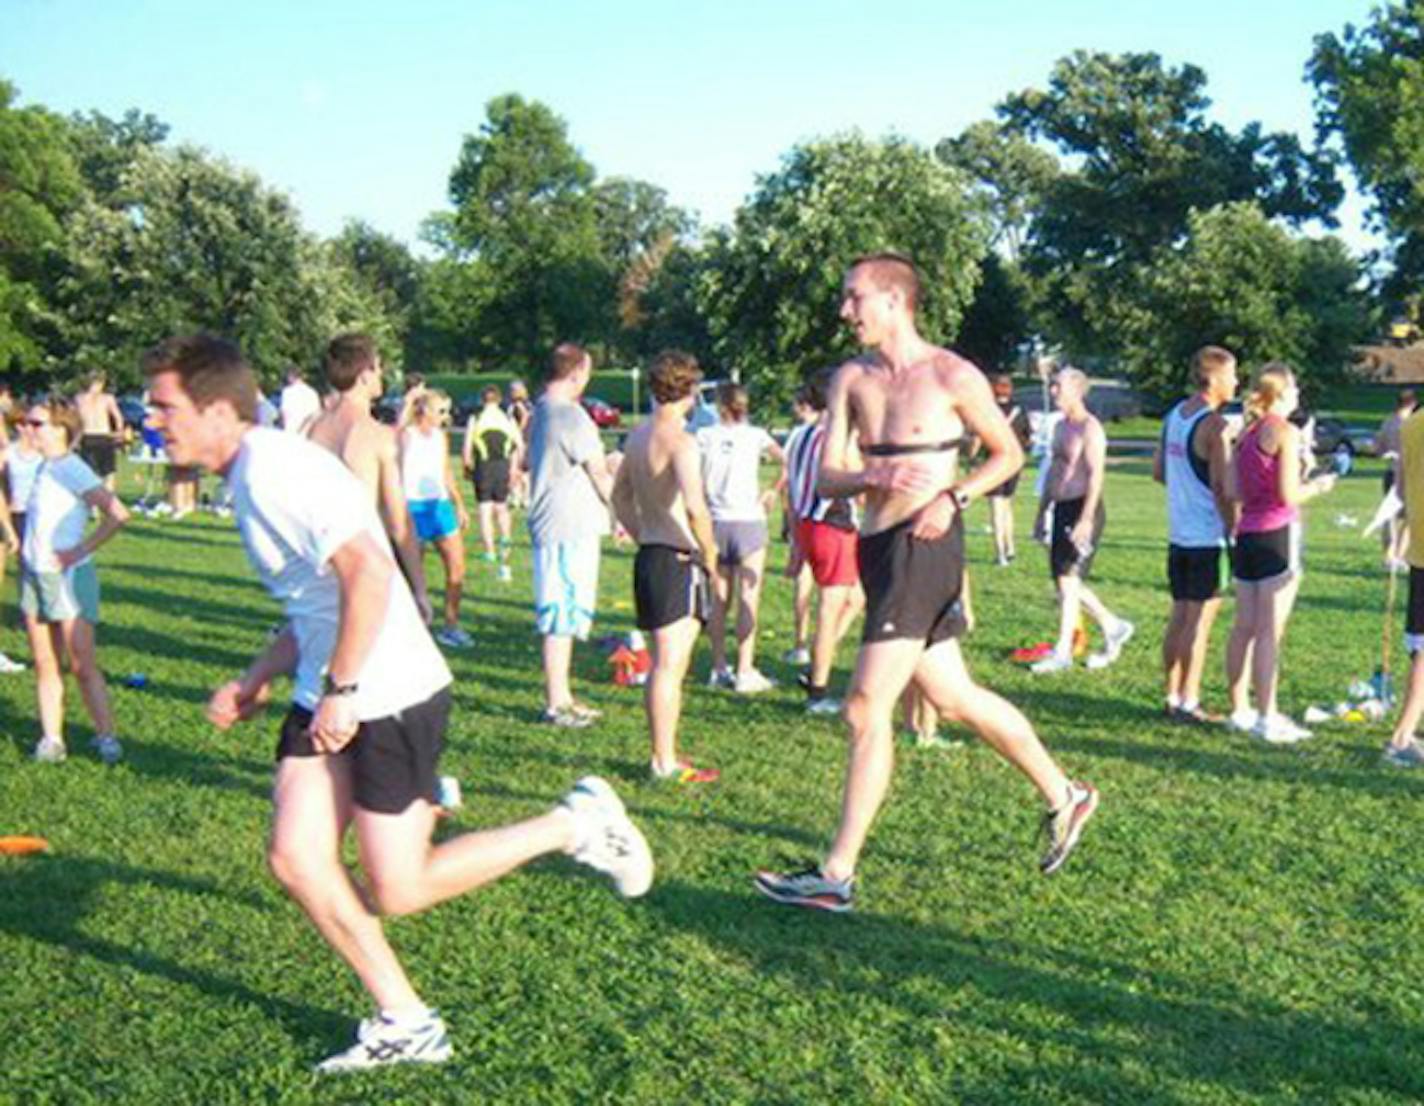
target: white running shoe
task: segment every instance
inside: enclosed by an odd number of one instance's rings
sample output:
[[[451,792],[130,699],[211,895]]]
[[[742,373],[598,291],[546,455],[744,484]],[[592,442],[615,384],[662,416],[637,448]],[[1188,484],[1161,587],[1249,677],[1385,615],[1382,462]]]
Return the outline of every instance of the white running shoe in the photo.
[[[773,690],[777,685],[775,681],[769,678],[755,668],[736,675],[732,689],[739,694],[758,694]]]
[[[611,786],[600,777],[588,776],[579,780],[560,803],[572,814],[575,824],[575,841],[570,853],[574,860],[610,876],[618,893],[625,898],[638,898],[648,891],[653,881],[654,861],[647,841],[628,816],[623,804]]]
[[[26,666],[22,663],[16,661],[0,651],[0,674],[10,674],[25,671]]]
[[[800,667],[810,666],[811,658],[809,649],[805,647],[788,649],[782,656],[783,663]]]
[[[101,735],[94,738],[90,744],[103,763],[111,766],[118,763],[122,758],[122,747],[117,738],[111,735]]]
[[[467,648],[473,645],[473,640],[469,634],[460,627],[444,627],[436,631],[433,636],[437,642],[448,647],[457,648]]]
[[[828,697],[808,701],[806,708],[806,714],[816,716],[826,716],[839,715],[843,706],[840,700]]]
[[[1073,661],[1071,656],[1065,656],[1054,652],[1034,663],[1030,667],[1030,672],[1036,675],[1055,673],[1068,670],[1073,667]]]
[[[1092,670],[1098,670],[1108,667],[1118,659],[1123,648],[1135,633],[1135,625],[1125,620],[1120,619],[1115,627],[1105,635],[1105,646],[1103,650],[1089,657],[1086,662],[1086,667]]]
[[[428,1020],[409,1026],[394,1022],[382,1015],[362,1020],[358,1026],[356,1043],[351,1047],[324,1060],[315,1068],[320,1074],[361,1070],[401,1063],[440,1063],[450,1059],[453,1053],[443,1020],[433,1009]]]
[[[1275,745],[1288,745],[1312,738],[1312,733],[1296,724],[1287,716],[1280,714],[1261,715],[1252,731],[1254,737],[1268,744]]]
[[[1257,711],[1248,707],[1238,711],[1234,711],[1227,717],[1226,724],[1233,729],[1245,733],[1254,733],[1260,717]]]
[[[711,670],[707,682],[707,687],[714,689],[722,689],[727,690],[734,689],[736,685],[736,678],[728,668],[721,668]]]
[[[61,763],[67,758],[66,746],[61,738],[45,736],[37,743],[33,751],[33,760],[42,763]]]

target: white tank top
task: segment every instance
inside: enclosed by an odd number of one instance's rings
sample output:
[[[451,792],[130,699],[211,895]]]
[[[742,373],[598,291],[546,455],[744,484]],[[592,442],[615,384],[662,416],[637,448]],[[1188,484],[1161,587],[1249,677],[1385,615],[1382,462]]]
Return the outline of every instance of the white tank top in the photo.
[[[403,488],[407,500],[414,501],[442,499],[448,497],[445,482],[445,435],[437,430],[428,435],[411,426],[402,432],[402,447],[401,464]]]
[[[1185,403],[1179,403],[1168,413],[1163,430],[1163,454],[1167,493],[1170,543],[1181,547],[1198,548],[1220,547],[1225,544],[1225,530],[1210,486],[1207,463],[1192,453],[1192,437],[1201,422],[1212,410],[1205,405],[1189,417],[1182,417],[1181,410]]]

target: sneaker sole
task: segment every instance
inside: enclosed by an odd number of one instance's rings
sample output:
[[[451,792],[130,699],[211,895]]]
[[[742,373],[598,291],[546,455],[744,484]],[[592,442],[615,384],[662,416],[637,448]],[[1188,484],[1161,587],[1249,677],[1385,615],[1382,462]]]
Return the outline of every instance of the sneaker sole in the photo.
[[[1060,870],[1077,847],[1083,829],[1095,813],[1098,806],[1100,797],[1096,788],[1090,788],[1085,810],[1081,805],[1078,809],[1083,812],[1074,820],[1062,850],[1052,864],[1040,868],[1043,875],[1051,875]]]
[[[579,779],[570,791],[581,791],[607,807],[610,812],[616,812],[616,818],[624,822],[627,835],[647,860],[646,879],[626,887],[614,878],[614,885],[620,897],[632,899],[643,896],[650,890],[655,878],[655,865],[650,846],[642,833],[629,817],[625,806],[613,787],[601,777],[591,776]]]
[[[763,896],[779,904],[839,914],[851,913],[853,909],[853,903],[832,895],[820,896],[802,896],[774,890],[762,882],[762,877],[759,873],[754,879],[754,886]]]

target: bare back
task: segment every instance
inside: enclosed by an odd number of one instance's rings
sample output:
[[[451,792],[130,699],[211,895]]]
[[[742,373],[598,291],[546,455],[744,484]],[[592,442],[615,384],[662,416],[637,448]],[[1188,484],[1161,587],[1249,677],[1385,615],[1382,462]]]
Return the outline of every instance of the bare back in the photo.
[[[113,395],[107,392],[94,392],[85,390],[75,397],[75,405],[80,417],[83,434],[100,435],[116,434],[123,428],[123,419]]]
[[[684,461],[697,456],[696,440],[684,429],[680,420],[667,420],[654,416],[629,435],[619,473],[631,489],[637,518],[637,536],[640,545],[664,545],[691,552],[697,551],[674,461],[681,455]]]

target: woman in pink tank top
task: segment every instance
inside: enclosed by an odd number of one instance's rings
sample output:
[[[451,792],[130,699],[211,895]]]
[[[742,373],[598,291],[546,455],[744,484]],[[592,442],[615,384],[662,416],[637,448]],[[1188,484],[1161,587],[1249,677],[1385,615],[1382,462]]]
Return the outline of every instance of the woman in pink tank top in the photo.
[[[1246,406],[1254,418],[1237,443],[1228,481],[1229,493],[1241,506],[1232,561],[1236,590],[1235,620],[1227,649],[1227,676],[1232,705],[1230,725],[1271,744],[1289,744],[1312,736],[1276,709],[1279,647],[1298,591],[1300,576],[1300,505],[1334,486],[1333,474],[1303,482],[1299,455],[1299,431],[1286,420],[1298,404],[1298,390],[1293,370],[1281,363],[1269,363],[1259,371]],[[1253,710],[1247,684],[1248,668],[1256,705]]]

